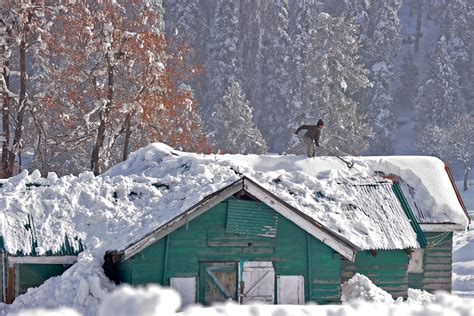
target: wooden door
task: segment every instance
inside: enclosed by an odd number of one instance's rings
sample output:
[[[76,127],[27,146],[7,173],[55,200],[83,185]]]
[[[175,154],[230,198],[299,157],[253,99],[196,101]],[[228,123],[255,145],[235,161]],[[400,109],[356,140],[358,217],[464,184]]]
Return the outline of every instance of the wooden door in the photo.
[[[256,303],[265,304],[274,304],[275,280],[275,273],[273,265],[271,261],[250,261],[241,264],[241,273],[242,279],[240,285],[240,304],[247,304]]]
[[[305,303],[304,280],[304,276],[295,275],[291,276],[277,276],[277,304],[296,304],[300,305]]]
[[[201,302],[207,305],[217,301],[237,300],[237,282],[238,278],[237,273],[237,262],[202,262],[200,272],[201,278]]]

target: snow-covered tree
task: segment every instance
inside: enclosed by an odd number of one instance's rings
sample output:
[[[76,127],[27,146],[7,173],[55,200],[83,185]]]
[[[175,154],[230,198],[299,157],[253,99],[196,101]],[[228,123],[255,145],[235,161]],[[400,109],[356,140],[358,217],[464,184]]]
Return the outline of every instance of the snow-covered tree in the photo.
[[[396,121],[392,111],[393,104],[393,100],[391,92],[391,86],[392,72],[384,61],[372,66],[372,72],[373,84],[370,90],[370,95],[371,99],[368,100],[368,103],[364,108],[373,131],[374,136],[370,143],[367,153],[374,155],[387,155],[393,153],[394,138],[393,136],[396,125]]]
[[[167,41],[179,50],[185,52],[184,58],[186,59],[186,64],[200,66],[205,65],[208,48],[207,43],[209,42],[210,32],[209,22],[205,11],[201,2],[197,1],[179,0],[174,1],[164,1],[166,27],[167,33]],[[202,71],[194,71],[192,79],[192,88],[198,88],[202,80]],[[198,99],[203,101],[203,89],[198,89],[197,94]]]
[[[298,122],[304,124],[314,123],[317,119],[321,118],[326,122],[325,133],[322,143],[335,151],[340,150],[354,155],[367,147],[371,131],[367,124],[364,116],[360,111],[358,104],[352,99],[353,95],[368,85],[369,81],[366,76],[366,72],[358,60],[357,53],[359,46],[356,27],[343,18],[332,17],[325,13],[320,13],[317,18],[317,27],[309,34],[313,49],[313,54],[307,54],[307,59],[305,63],[307,83],[308,102],[302,109],[308,121]]]
[[[221,102],[216,106],[215,110],[211,115],[211,120],[212,124],[215,128],[215,134],[213,138],[217,148],[221,149],[225,152],[231,153],[248,154],[261,154],[267,152],[267,147],[265,141],[260,132],[253,123],[253,114],[248,101],[242,91],[240,85],[236,80],[232,80],[225,95],[223,97]]]
[[[447,20],[445,32],[448,40],[449,52],[457,71],[460,76],[463,93],[465,100],[474,100],[474,11],[474,2],[466,0],[456,0],[448,2],[447,9]],[[467,105],[469,110],[474,112],[474,104],[472,103]]]
[[[240,69],[238,51],[239,42],[238,33],[239,28],[237,11],[234,1],[218,0],[215,14],[214,23],[212,30],[210,48],[210,54],[206,66],[206,74],[208,87],[206,87],[207,93],[207,103],[203,108],[204,117],[208,118],[211,113],[215,112],[215,107],[221,103],[223,97],[226,93],[227,89],[231,82],[240,79]],[[214,133],[214,126],[210,125],[209,130]]]
[[[402,4],[402,0],[393,0],[371,1],[359,0],[351,1],[338,0],[328,3],[328,7],[336,16],[347,16],[358,28],[358,35],[361,45],[358,53],[361,61],[370,71],[367,76],[373,84],[358,93],[354,98],[361,106],[361,112],[366,113],[369,124],[374,129],[374,137],[369,146],[368,153],[381,155],[391,153],[392,136],[395,128],[392,111],[393,105],[393,94],[391,83],[393,76],[393,60],[401,45],[401,27],[398,13]]]
[[[179,51],[169,52],[162,28],[162,20],[159,0],[125,7],[126,2],[86,3],[77,2],[70,8],[69,14],[63,17],[55,30],[56,34],[47,39],[49,51],[42,57],[50,62],[47,69],[50,80],[44,102],[56,108],[57,118],[48,122],[48,135],[56,137],[53,149],[49,140],[42,145],[42,156],[47,158],[49,165],[57,163],[66,157],[74,173],[86,168],[87,156],[90,157],[90,169],[99,174],[105,167],[126,158],[129,151],[152,141],[167,141],[170,145],[186,149],[198,150],[206,142],[194,142],[200,136],[199,120],[192,112],[197,110],[189,89],[179,89],[177,77],[186,76],[187,67],[181,65],[183,58]],[[182,123],[182,116],[194,121]],[[65,126],[73,131],[65,133]]]
[[[262,14],[265,2],[264,0],[240,0],[239,7],[239,51],[242,78],[241,82],[242,88],[248,99],[252,108],[256,108],[262,104],[262,59],[262,39],[263,33],[262,18]]]
[[[469,174],[474,162],[474,114],[463,114],[451,116],[449,120],[451,122],[443,126],[435,125],[427,126],[425,131],[421,135],[419,142],[420,148],[426,153],[438,156],[447,161],[461,162],[464,168],[463,187],[464,192],[468,190],[468,184]]]
[[[48,35],[51,27],[57,15],[64,11],[64,7],[59,4],[30,1],[10,1],[2,3],[0,14],[0,54],[1,62],[0,91],[2,95],[2,105],[3,141],[2,148],[2,174],[6,177],[12,176],[16,170],[21,168],[21,156],[22,150],[25,146],[25,134],[29,120],[37,109],[38,97],[32,87],[37,76],[31,76],[30,73],[37,68],[33,60],[38,51],[44,48],[42,38]]]
[[[431,58],[431,62],[428,77],[425,83],[421,86],[415,107],[416,113],[416,130],[421,134],[429,125],[445,126],[454,115],[465,112],[466,108],[459,81],[459,76],[449,56],[447,48],[447,42],[445,37],[441,37],[439,41],[436,49]]]
[[[290,138],[291,134],[288,125],[293,110],[289,107],[289,96],[290,92],[289,81],[289,71],[290,39],[288,33],[288,13],[287,2],[282,0],[269,1],[263,17],[262,58],[263,58],[261,84],[262,102],[259,106],[255,108],[255,115],[256,121],[266,140],[270,150],[278,152],[282,150]]]
[[[310,0],[293,2],[293,11],[294,9],[291,32],[292,41],[290,65],[290,88],[291,106],[293,115],[290,119],[289,126],[291,130],[295,130],[301,122],[309,122],[317,118],[309,116],[313,105],[309,98],[312,93],[311,88],[308,83],[312,80],[311,75],[308,71],[308,62],[311,58],[310,56],[315,53],[315,43],[311,38],[317,30],[318,7],[317,2]]]
[[[400,84],[395,93],[396,102],[395,106],[400,107],[407,107],[413,109],[414,107],[414,101],[417,95],[419,74],[418,67],[415,62],[413,53],[409,52],[404,58],[400,68]]]

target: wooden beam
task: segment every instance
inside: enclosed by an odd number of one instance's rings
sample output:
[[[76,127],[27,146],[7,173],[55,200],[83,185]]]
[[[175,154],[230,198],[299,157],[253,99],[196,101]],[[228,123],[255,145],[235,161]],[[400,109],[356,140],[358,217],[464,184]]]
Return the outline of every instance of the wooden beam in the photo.
[[[15,289],[14,287],[15,273],[15,269],[13,265],[12,265],[8,267],[8,276],[7,295],[6,302],[7,304],[11,304],[13,302],[14,298],[14,293]]]
[[[463,225],[455,224],[419,224],[423,232],[461,232],[465,230],[465,228]]]
[[[77,260],[77,256],[24,256],[20,257],[10,256],[9,255],[8,260],[10,267],[16,264],[74,264]]]
[[[322,224],[300,211],[283,202],[248,178],[245,178],[244,189],[252,195],[294,223],[307,232],[333,249],[349,260],[354,261],[356,253],[360,249],[342,236],[337,235],[326,228]]]
[[[239,180],[205,198],[187,210],[156,230],[124,249],[123,254],[123,260],[128,259],[148,246],[159,240],[188,222],[197,217],[216,205],[243,189],[243,179],[239,179]]]
[[[466,207],[463,201],[459,191],[456,186],[454,178],[448,165],[445,162],[445,169],[447,173],[454,191],[464,213],[467,218],[469,225],[471,222],[471,220]]]
[[[2,269],[2,302],[7,302],[7,263],[6,258],[7,256],[5,251],[3,250],[1,251]]]

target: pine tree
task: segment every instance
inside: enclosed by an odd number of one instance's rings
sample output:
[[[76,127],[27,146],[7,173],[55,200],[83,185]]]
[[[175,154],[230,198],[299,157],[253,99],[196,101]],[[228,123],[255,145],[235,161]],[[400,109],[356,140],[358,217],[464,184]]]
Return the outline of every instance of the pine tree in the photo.
[[[447,42],[445,37],[441,37],[439,41],[436,49],[431,58],[430,68],[427,80],[421,87],[416,103],[416,128],[418,133],[422,134],[424,129],[429,125],[444,126],[454,114],[466,112],[465,101],[462,95],[461,87],[459,83],[459,76],[449,56],[447,48]]]
[[[474,2],[466,0],[455,0],[448,3],[446,17],[445,33],[448,40],[448,50],[455,67],[461,79],[463,94],[465,100],[474,100],[474,27]],[[474,113],[474,103],[468,104],[468,110]]]
[[[400,78],[400,85],[395,93],[395,98],[397,101],[396,106],[401,107],[414,108],[414,102],[417,95],[419,74],[417,65],[415,63],[414,56],[410,51],[405,57],[402,64],[400,68],[401,73]]]
[[[371,132],[357,103],[352,99],[354,94],[367,86],[369,82],[366,76],[366,72],[358,61],[357,54],[359,47],[356,27],[342,18],[332,17],[325,13],[320,13],[317,18],[317,27],[309,34],[313,49],[313,54],[307,54],[306,74],[309,98],[308,104],[303,109],[308,118],[312,118],[311,122],[300,122],[308,124],[318,118],[323,118],[326,123],[324,144],[334,150],[338,149],[353,154],[357,153],[366,148]]]
[[[297,128],[301,122],[309,122],[315,118],[310,116],[308,111],[311,107],[311,102],[309,97],[311,94],[311,88],[308,84],[311,80],[310,75],[307,70],[308,66],[308,61],[315,52],[315,43],[310,39],[314,32],[317,32],[317,25],[318,9],[317,2],[309,0],[294,2],[294,9],[291,35],[292,39],[290,66],[290,89],[291,104],[293,116],[290,120],[290,127],[292,131]]]
[[[211,120],[216,132],[214,136],[216,147],[221,149],[225,152],[244,154],[261,154],[267,151],[266,143],[258,129],[253,125],[253,115],[248,101],[242,91],[240,85],[237,81],[232,80],[225,95],[223,96],[222,101],[211,115]]]
[[[264,15],[263,19],[262,58],[263,56],[262,73],[262,103],[255,110],[255,116],[257,124],[264,136],[271,151],[278,152],[282,150],[289,139],[291,134],[288,125],[291,116],[292,110],[288,105],[290,88],[289,83],[289,55],[290,39],[288,33],[288,10],[286,1],[282,0],[270,1]]]
[[[230,82],[240,79],[240,68],[238,55],[239,47],[238,28],[239,30],[237,10],[233,1],[219,0],[216,9],[213,28],[212,28],[210,53],[206,65],[207,88],[206,86],[207,98],[206,107],[203,108],[204,118],[209,118],[211,113],[215,112],[215,107],[219,105],[222,98],[225,94]],[[208,126],[211,133],[215,130],[215,126]]]
[[[262,103],[262,63],[263,59],[262,54],[262,40],[263,32],[262,19],[265,0],[240,0],[239,9],[239,55],[241,68],[241,72],[243,80],[241,80],[242,89],[245,93],[249,101],[252,108],[259,107]]]
[[[390,154],[392,150],[391,145],[393,132],[395,128],[392,110],[393,106],[393,94],[391,83],[393,76],[392,70],[393,66],[393,60],[401,45],[401,37],[400,20],[398,14],[402,4],[402,0],[367,1],[363,0],[349,1],[337,0],[328,4],[336,16],[348,16],[351,22],[359,28],[358,36],[362,46],[359,51],[360,60],[369,71],[368,77],[372,85],[361,91],[353,98],[360,103],[362,112],[367,114],[368,122],[373,129],[375,137],[371,142],[367,152],[373,154]]]
[[[463,186],[464,191],[468,191],[468,185],[469,173],[474,163],[474,114],[461,113],[450,116],[449,123],[442,125],[428,125],[419,137],[418,146],[426,153],[440,157],[446,161],[461,162],[464,169]]]

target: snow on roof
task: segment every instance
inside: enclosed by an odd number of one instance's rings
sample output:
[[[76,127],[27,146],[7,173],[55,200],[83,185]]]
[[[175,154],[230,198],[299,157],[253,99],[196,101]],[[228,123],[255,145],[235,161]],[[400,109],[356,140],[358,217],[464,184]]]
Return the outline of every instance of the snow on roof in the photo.
[[[466,227],[468,224],[468,219],[462,206],[459,201],[452,183],[446,170],[444,162],[435,157],[421,156],[391,156],[389,157],[363,157],[364,160],[372,170],[382,172],[386,174],[393,174],[401,178],[411,189],[416,206],[413,210],[420,224],[429,223],[451,223],[460,225]]]
[[[104,254],[107,250],[121,250],[166,223],[212,193],[238,180],[244,175],[254,180],[267,190],[294,207],[311,216],[336,233],[350,240],[362,249],[385,249],[417,247],[416,233],[404,224],[400,225],[400,214],[389,205],[394,199],[387,193],[391,190],[379,190],[380,206],[384,206],[390,216],[388,221],[382,222],[373,208],[367,216],[367,210],[375,207],[366,199],[361,199],[354,187],[362,181],[383,181],[373,176],[373,166],[391,166],[389,158],[357,159],[354,168],[349,169],[335,158],[327,157],[308,159],[302,156],[261,155],[203,155],[176,151],[160,142],[147,146],[130,155],[128,160],[114,167],[101,176],[95,177],[89,172],[74,176],[56,177],[53,173],[42,179],[37,171],[30,174],[26,171],[5,181],[0,191],[0,204],[2,211],[2,234],[7,252],[15,254],[20,251],[26,254],[44,254],[49,250],[56,252],[63,246],[65,236],[74,241],[81,240],[89,250]],[[33,220],[33,229],[25,229],[30,216]],[[41,186],[31,186],[32,182]],[[451,213],[456,214],[456,208]]]

